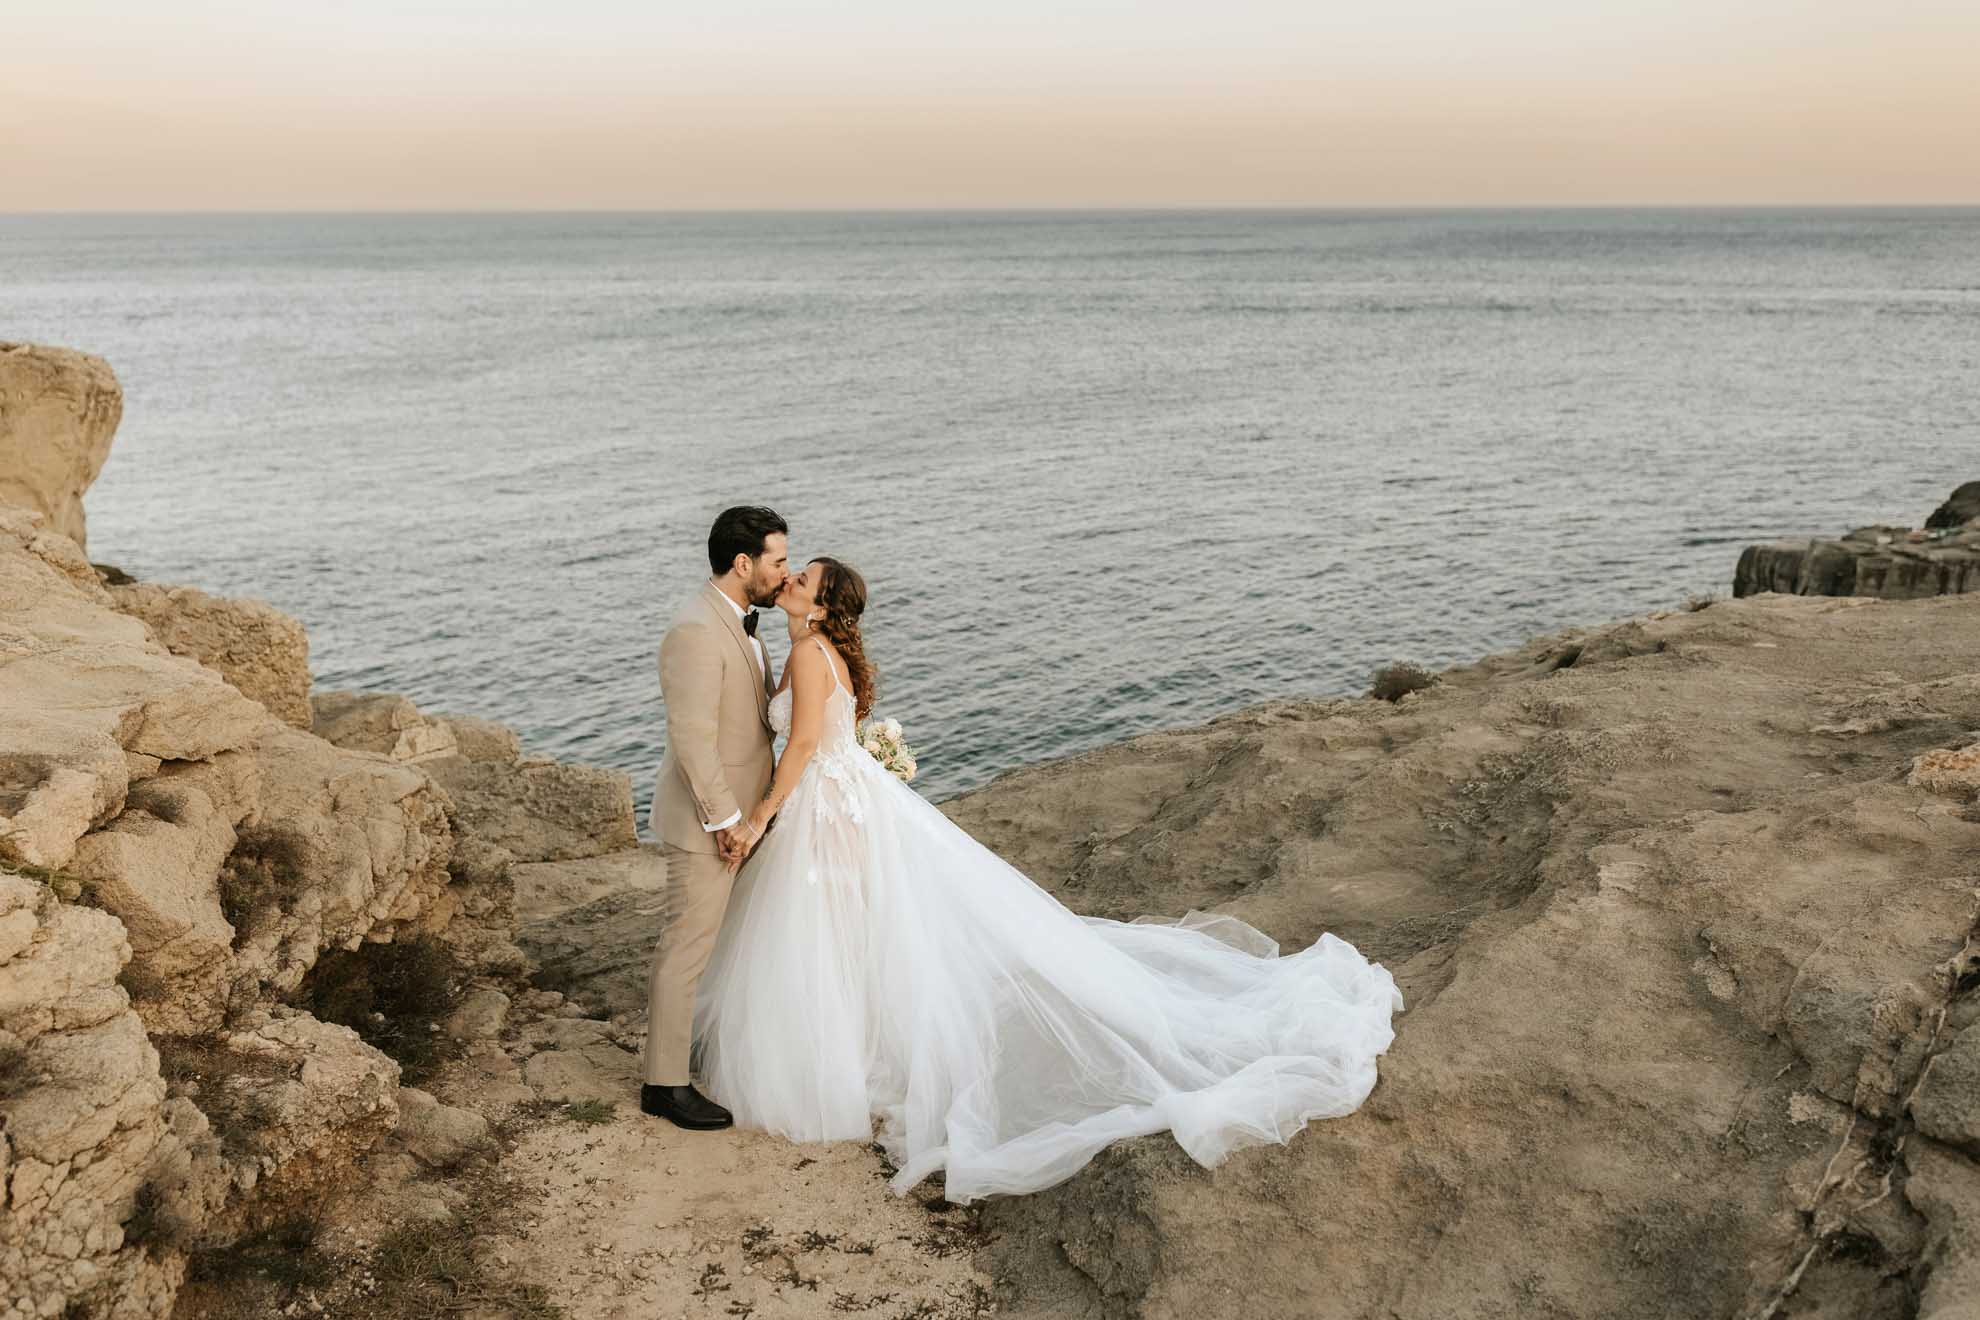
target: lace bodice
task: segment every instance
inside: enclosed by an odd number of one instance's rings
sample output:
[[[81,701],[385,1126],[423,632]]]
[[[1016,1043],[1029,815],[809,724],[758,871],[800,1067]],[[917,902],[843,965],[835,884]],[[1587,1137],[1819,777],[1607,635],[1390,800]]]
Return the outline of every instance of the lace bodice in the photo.
[[[812,639],[825,652],[835,688],[826,698],[820,742],[794,790],[788,808],[807,798],[816,824],[858,826],[865,818],[865,799],[860,776],[878,765],[860,745],[856,735],[856,704],[852,694],[839,680],[824,642]],[[793,686],[788,684],[771,698],[768,715],[774,732],[783,739],[790,735],[793,715]]]
[[[839,681],[828,652],[828,670],[833,677],[834,690],[827,698],[818,755],[823,755],[836,744],[842,742],[857,751],[855,704],[852,694]],[[793,685],[787,684],[773,696],[769,704],[769,721],[778,738],[788,738],[791,731],[793,708]],[[821,650],[826,650],[824,643],[814,638]]]

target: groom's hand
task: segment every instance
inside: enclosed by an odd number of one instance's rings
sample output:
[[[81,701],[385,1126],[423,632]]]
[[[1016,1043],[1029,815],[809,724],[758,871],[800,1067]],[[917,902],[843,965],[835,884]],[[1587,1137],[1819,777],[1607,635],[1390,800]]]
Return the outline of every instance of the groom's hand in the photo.
[[[748,848],[744,841],[748,833],[739,826],[714,831],[719,853],[725,862],[738,862],[747,855]]]

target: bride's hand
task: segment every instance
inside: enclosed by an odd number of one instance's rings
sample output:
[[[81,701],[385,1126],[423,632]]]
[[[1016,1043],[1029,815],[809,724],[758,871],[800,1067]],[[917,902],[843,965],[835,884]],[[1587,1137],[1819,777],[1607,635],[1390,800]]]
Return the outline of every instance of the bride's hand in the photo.
[[[734,835],[738,845],[734,854],[727,859],[727,871],[732,875],[738,871],[761,840],[767,828],[768,816],[760,807],[742,824],[734,829]]]
[[[752,848],[762,839],[774,814],[766,802],[758,806],[747,819],[746,826],[750,833],[748,845]]]

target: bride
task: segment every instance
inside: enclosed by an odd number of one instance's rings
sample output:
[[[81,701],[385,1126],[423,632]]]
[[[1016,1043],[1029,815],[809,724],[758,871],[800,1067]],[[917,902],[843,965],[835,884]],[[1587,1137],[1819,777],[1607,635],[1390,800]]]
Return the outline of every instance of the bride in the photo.
[[[856,740],[856,723],[870,712],[875,677],[859,636],[866,586],[850,566],[820,557],[791,579],[775,602],[788,616],[792,651],[771,707],[772,725],[789,740],[767,796],[747,821],[745,839],[762,841],[742,869],[697,999],[694,1032],[708,1089],[743,1124],[803,1142],[877,1139],[897,1170],[890,1185],[900,1194],[942,1169],[950,1202],[1035,1191],[1071,1176],[1109,1142],[1164,1130],[1205,1166],[1246,1144],[1289,1141],[1308,1120],[1349,1114],[1370,1094],[1401,1000],[1389,973],[1331,934],[1285,958],[1263,934],[1232,917],[1192,912],[1179,921],[1123,923],[1073,914],[885,770]]]

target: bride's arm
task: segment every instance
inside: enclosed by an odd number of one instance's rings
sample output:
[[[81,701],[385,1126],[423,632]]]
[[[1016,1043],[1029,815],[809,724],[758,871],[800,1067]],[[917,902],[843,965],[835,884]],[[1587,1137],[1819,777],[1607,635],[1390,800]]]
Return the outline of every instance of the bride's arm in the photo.
[[[785,669],[793,687],[791,732],[767,796],[750,814],[744,827],[746,839],[753,845],[794,788],[818,746],[823,728],[825,705],[833,687],[830,663],[823,650],[814,646],[793,647]]]

